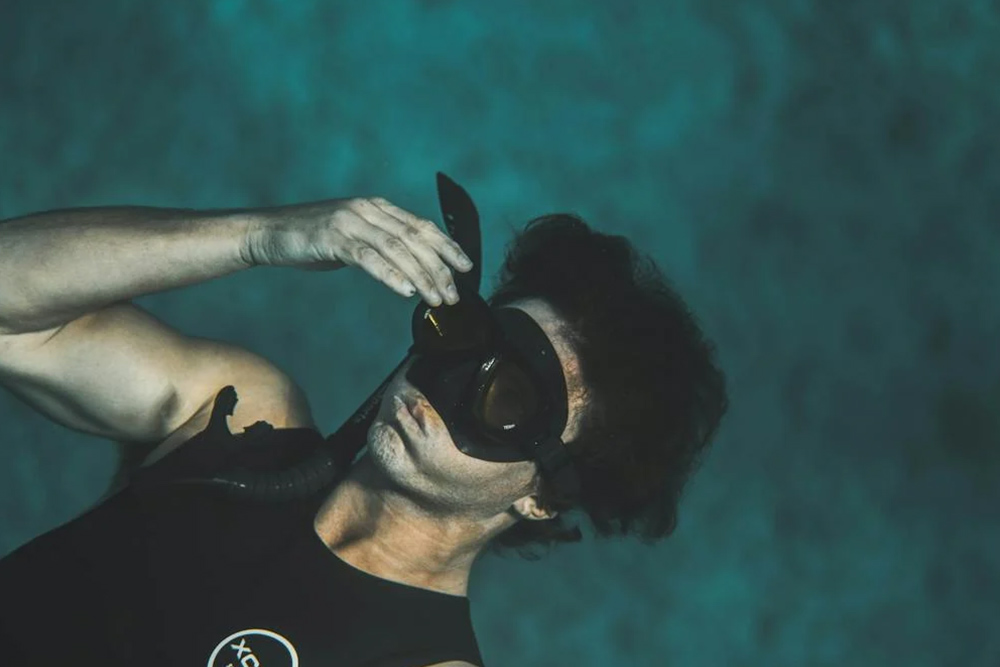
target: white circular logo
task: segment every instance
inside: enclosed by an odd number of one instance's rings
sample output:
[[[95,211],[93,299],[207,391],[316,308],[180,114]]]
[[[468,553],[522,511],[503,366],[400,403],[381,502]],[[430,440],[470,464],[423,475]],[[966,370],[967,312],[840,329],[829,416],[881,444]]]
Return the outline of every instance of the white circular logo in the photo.
[[[206,667],[298,667],[298,655],[292,643],[276,632],[264,629],[247,629],[233,634],[221,641],[212,653]]]

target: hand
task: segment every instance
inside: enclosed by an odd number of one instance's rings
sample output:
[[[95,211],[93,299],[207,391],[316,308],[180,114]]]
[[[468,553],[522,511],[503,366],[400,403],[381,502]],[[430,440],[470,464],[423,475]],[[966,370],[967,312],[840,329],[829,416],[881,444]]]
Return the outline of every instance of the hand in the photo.
[[[458,301],[457,292],[452,297],[446,289],[455,285],[450,265],[464,272],[471,270],[472,264],[459,246],[432,222],[402,209],[380,197],[331,200],[254,211],[245,243],[245,257],[252,266],[289,266],[312,271],[328,271],[350,266],[359,267],[401,295],[412,297],[415,285],[428,305],[439,306],[443,300],[451,305]]]

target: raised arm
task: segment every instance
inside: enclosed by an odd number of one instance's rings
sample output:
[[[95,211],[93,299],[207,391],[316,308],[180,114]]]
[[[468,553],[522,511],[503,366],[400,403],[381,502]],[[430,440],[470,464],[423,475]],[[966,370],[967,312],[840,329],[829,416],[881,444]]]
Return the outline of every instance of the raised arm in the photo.
[[[243,212],[207,212],[129,207],[112,207],[53,211],[10,220],[0,224],[0,384],[26,403],[54,421],[75,430],[123,442],[150,443],[162,438],[179,415],[175,382],[187,369],[183,355],[194,346],[185,338],[128,301],[137,296],[192,284],[250,267],[242,255],[250,218]]]
[[[408,294],[404,280],[415,282],[429,302],[441,304],[436,292],[454,283],[444,259],[465,270],[460,249],[433,224],[380,199],[347,199],[254,210],[205,212],[127,207],[66,210],[33,215],[0,223],[0,383],[48,417],[70,428],[124,442],[155,443],[198,414],[221,387],[233,383],[241,399],[229,424],[238,428],[242,411],[258,410],[293,399],[300,409],[303,399],[296,385],[266,359],[224,343],[183,336],[129,302],[133,297],[197,283],[253,266],[287,266],[313,270],[332,270],[355,264],[402,294]]]
[[[50,211],[0,222],[0,336],[54,330],[80,317],[115,303],[126,302],[138,296],[202,282],[251,267],[245,255],[247,234],[253,217],[251,211],[201,211],[136,207],[106,207]]]

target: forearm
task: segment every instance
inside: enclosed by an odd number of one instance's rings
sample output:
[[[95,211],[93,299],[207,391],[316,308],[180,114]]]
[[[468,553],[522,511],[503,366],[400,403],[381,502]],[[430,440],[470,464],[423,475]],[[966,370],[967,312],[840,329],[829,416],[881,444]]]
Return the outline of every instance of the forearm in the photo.
[[[56,327],[117,302],[210,280],[250,267],[245,246],[247,231],[254,215],[252,210],[210,211],[140,207],[102,207],[51,211],[0,222],[0,333],[23,333]]]

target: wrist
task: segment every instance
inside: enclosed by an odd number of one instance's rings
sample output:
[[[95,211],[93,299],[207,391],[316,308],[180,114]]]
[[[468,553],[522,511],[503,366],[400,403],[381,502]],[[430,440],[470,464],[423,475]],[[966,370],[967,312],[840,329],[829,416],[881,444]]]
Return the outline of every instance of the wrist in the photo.
[[[240,250],[240,257],[247,268],[266,265],[264,259],[266,255],[265,248],[269,242],[267,236],[273,231],[275,218],[274,209],[266,208],[242,210],[238,215],[242,234]]]

